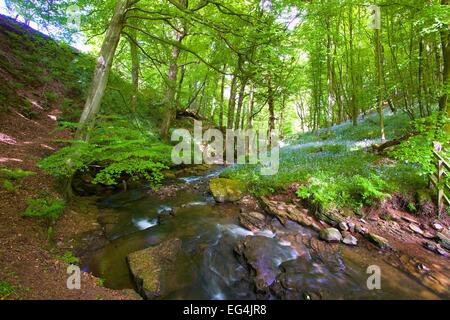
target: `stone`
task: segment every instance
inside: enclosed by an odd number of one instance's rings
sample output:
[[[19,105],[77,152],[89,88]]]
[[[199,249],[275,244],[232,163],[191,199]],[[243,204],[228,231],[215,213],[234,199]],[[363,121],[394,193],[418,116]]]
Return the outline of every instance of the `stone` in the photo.
[[[341,242],[342,240],[342,236],[339,230],[335,228],[326,228],[328,229],[323,229],[320,233],[320,239],[324,240],[328,242]]]
[[[303,208],[299,208],[294,205],[281,205],[272,201],[265,197],[261,197],[260,200],[261,205],[265,211],[269,214],[278,218],[281,223],[286,224],[290,220],[298,223],[306,227],[312,227],[314,223],[313,218],[308,215],[308,211]]]
[[[367,233],[366,236],[367,239],[381,249],[389,249],[390,247],[388,240],[378,235],[371,233]]]
[[[347,224],[350,232],[353,232],[351,233],[355,232],[355,227],[356,227],[355,223],[351,222],[348,222]]]
[[[432,224],[433,229],[434,229],[438,231],[442,231],[444,228],[440,223],[436,222]]]
[[[402,216],[402,219],[410,223],[417,224],[418,224],[420,223],[416,220],[407,216]]]
[[[436,234],[436,238],[441,246],[448,250],[450,250],[450,232],[447,230],[443,230],[445,231],[439,232]]]
[[[339,229],[342,231],[348,231],[349,229],[348,224],[344,221],[343,221],[339,223]]]
[[[220,203],[231,202],[235,202],[241,200],[244,196],[246,192],[245,185],[241,182],[235,180],[220,178],[211,179],[209,187],[212,194],[215,200]]]
[[[287,261],[293,259],[292,250],[287,247],[280,246],[278,241],[276,239],[259,236],[249,236],[237,243],[234,249],[236,255],[241,263],[247,265],[249,270],[253,270],[250,274],[256,288],[256,293],[268,293],[270,287],[275,281],[277,276],[280,272],[279,263],[274,257],[281,261]]]
[[[344,244],[352,246],[356,246],[358,243],[358,242],[357,238],[351,235],[347,235],[344,239],[343,242]]]
[[[409,225],[409,229],[410,229],[414,232],[420,235],[423,235],[424,233],[424,231],[418,226],[412,223],[410,224]]]
[[[356,232],[357,232],[362,235],[366,235],[368,233],[368,229],[362,226],[356,226],[355,228]]]
[[[249,230],[254,232],[257,231],[264,229],[266,225],[266,217],[264,214],[257,212],[242,212],[239,216],[239,221],[242,226]]]
[[[449,257],[449,253],[439,245],[437,245],[436,248],[436,252],[441,255],[445,257]]]
[[[435,234],[431,233],[432,232],[425,231],[423,235],[424,238],[429,239],[433,239],[435,238]]]
[[[138,292],[144,297],[148,299],[155,299],[161,296],[161,282],[164,273],[169,273],[176,268],[175,261],[177,255],[181,249],[181,241],[178,239],[172,239],[162,243],[157,246],[148,248],[143,250],[132,253],[127,256],[127,262]]]
[[[329,224],[333,226],[338,226],[340,222],[345,221],[345,217],[341,215],[341,212],[337,209],[332,209],[330,210],[324,210],[326,211],[321,210],[317,210],[315,214],[318,219],[324,221]]]

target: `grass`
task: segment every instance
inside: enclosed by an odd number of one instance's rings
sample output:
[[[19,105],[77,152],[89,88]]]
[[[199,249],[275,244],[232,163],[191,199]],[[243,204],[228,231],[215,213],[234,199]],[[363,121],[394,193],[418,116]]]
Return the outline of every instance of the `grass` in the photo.
[[[344,125],[334,129],[329,135],[325,130],[318,136],[312,133],[301,134],[290,138],[290,145],[280,149],[280,162],[278,175],[270,176],[262,176],[258,165],[243,165],[235,166],[224,171],[223,176],[240,180],[245,183],[252,193],[258,195],[264,195],[282,191],[291,184],[298,182],[301,186],[296,194],[301,198],[309,199],[325,208],[342,207],[349,207],[357,209],[364,205],[369,205],[386,197],[395,192],[409,192],[426,187],[426,178],[417,174],[417,165],[396,161],[387,161],[381,156],[365,151],[369,146],[377,141],[379,128],[371,116],[357,127],[351,125]],[[389,140],[403,134],[409,123],[408,118],[403,114],[386,117],[386,130]]]
[[[7,282],[3,281],[0,281],[0,300],[4,300],[10,298],[14,295],[15,295],[15,289],[12,285]]]
[[[71,252],[70,251],[66,251],[63,255],[59,257],[59,261],[60,260],[70,265],[74,264],[74,265],[79,263],[79,259]]]
[[[12,169],[0,167],[0,190],[3,189],[7,191],[8,192],[13,192],[15,191],[17,187],[18,181],[26,177],[30,176],[35,175],[35,172],[25,171],[21,169]]]
[[[60,216],[63,212],[65,208],[65,203],[63,200],[51,197],[46,197],[35,199],[29,199],[27,202],[28,206],[22,216],[34,218],[43,219],[50,223],[56,221]]]

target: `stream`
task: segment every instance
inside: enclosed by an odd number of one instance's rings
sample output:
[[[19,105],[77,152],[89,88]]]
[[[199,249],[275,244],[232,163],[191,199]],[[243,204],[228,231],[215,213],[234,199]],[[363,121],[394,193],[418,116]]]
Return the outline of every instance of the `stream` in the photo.
[[[161,299],[329,299],[410,299],[441,298],[433,290],[423,285],[418,279],[399,267],[398,259],[391,253],[381,253],[374,249],[363,246],[353,247],[342,245],[329,245],[317,239],[317,233],[292,222],[282,225],[274,219],[267,230],[252,232],[239,226],[238,218],[241,208],[235,204],[217,204],[207,190],[209,179],[220,174],[218,170],[210,170],[198,176],[181,177],[170,182],[172,193],[162,197],[156,195],[147,187],[115,194],[99,201],[98,206],[114,212],[113,222],[108,224],[107,232],[108,244],[83,258],[83,271],[91,272],[96,276],[103,279],[106,287],[119,290],[135,288],[126,260],[128,254],[162,243],[170,239],[181,239],[182,251],[177,257],[174,271],[165,274],[161,280],[162,294]],[[381,290],[369,290],[366,283],[369,276],[366,271],[372,264],[381,268]],[[239,254],[235,247],[246,241],[244,254]]]

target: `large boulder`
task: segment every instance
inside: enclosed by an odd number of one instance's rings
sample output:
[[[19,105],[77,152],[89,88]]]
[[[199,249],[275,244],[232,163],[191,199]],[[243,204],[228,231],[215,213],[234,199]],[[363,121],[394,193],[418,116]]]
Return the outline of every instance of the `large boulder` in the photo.
[[[320,238],[325,241],[330,242],[341,242],[342,240],[342,236],[339,230],[335,228],[326,228],[328,229],[323,229],[320,233]]]
[[[234,251],[241,263],[247,265],[250,272],[250,276],[255,286],[257,294],[267,294],[271,285],[275,282],[277,276],[280,272],[279,265],[280,263],[294,258],[292,249],[290,247],[282,246],[276,239],[259,236],[248,236],[237,244],[234,249]]]
[[[222,178],[215,178],[210,181],[210,190],[215,200],[220,203],[229,202],[235,202],[241,200],[244,196],[246,192],[245,185],[241,182],[234,180]]]
[[[127,256],[127,262],[138,292],[147,299],[154,299],[162,295],[161,288],[161,283],[163,275],[169,273],[174,270],[176,258],[181,249],[181,241],[178,239],[172,239],[162,243],[157,246],[148,248],[137,252],[132,253]]]

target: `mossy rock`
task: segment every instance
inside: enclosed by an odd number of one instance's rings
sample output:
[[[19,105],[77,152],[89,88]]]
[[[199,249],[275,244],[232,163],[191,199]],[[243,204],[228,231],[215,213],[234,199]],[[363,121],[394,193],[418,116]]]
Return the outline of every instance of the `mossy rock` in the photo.
[[[166,241],[155,247],[151,247],[131,254],[127,256],[127,262],[138,292],[146,299],[156,299],[162,295],[161,283],[164,275],[173,271],[176,267],[176,258],[181,249],[181,240],[177,239],[172,239],[167,241]]]
[[[419,205],[423,205],[427,203],[433,202],[433,200],[429,190],[427,189],[420,189],[415,192],[414,197],[417,202]]]
[[[242,182],[234,180],[222,178],[216,178],[211,180],[209,187],[212,194],[215,200],[220,203],[240,201],[238,200],[242,199],[246,192],[246,187]]]
[[[385,250],[390,248],[390,244],[389,244],[388,240],[382,237],[372,233],[367,233],[366,238],[375,245],[381,249]]]

